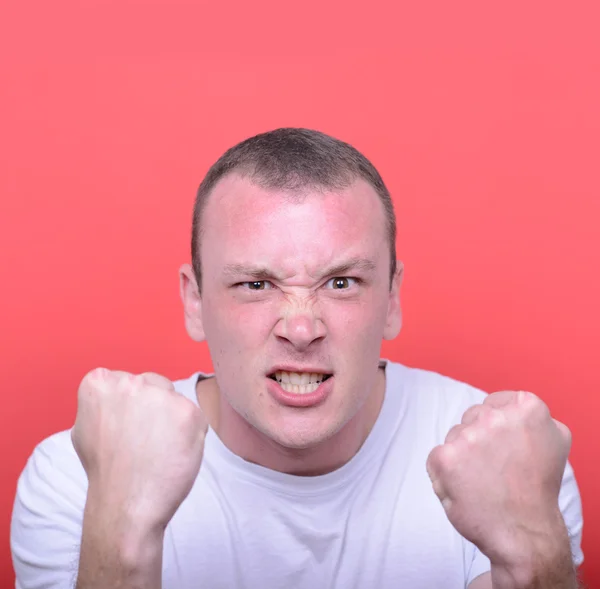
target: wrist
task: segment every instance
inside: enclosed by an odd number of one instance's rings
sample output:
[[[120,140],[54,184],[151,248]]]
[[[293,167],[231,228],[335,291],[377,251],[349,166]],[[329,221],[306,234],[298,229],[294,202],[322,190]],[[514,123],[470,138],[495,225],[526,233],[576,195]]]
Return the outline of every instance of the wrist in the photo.
[[[77,581],[77,587],[85,588],[127,587],[131,589],[159,589],[162,585],[162,562],[164,531],[157,527],[147,527],[122,517],[119,510],[109,509],[103,504],[97,504],[92,500],[88,500],[84,513]]]
[[[119,529],[123,528],[140,530],[140,534],[158,535],[164,533],[170,519],[159,517],[162,511],[156,503],[150,506],[146,500],[138,494],[127,493],[119,489],[117,485],[98,484],[90,483],[88,487],[85,508],[86,513],[98,520],[101,524],[103,520],[108,520]]]
[[[118,503],[110,500],[111,493],[96,493],[89,489],[84,513],[83,535],[97,547],[102,547],[103,552],[111,552],[120,565],[132,571],[145,567],[147,563],[155,561],[157,557],[162,556],[162,550],[166,526],[147,516],[138,510],[125,508]]]
[[[490,559],[493,584],[494,589],[530,589],[547,586],[549,579],[560,580],[561,584],[555,586],[568,589],[577,587],[575,570],[573,564],[568,533],[562,514],[558,511],[554,516],[544,520],[544,525],[534,529],[521,530],[515,537],[514,541],[502,552]]]

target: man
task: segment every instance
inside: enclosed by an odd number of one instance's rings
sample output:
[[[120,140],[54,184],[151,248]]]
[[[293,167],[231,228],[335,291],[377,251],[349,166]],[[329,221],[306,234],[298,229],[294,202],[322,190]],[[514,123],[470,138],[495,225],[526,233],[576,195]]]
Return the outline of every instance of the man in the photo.
[[[173,384],[157,374],[134,375],[102,369],[91,371],[81,382],[74,428],[51,437],[38,445],[20,478],[12,521],[12,547],[18,589],[222,589],[390,589],[394,588],[569,589],[577,588],[576,567],[583,559],[580,547],[582,523],[580,497],[568,457],[571,433],[564,425],[552,419],[545,404],[531,393],[504,391],[490,395],[443,376],[380,359],[381,341],[397,337],[401,327],[399,293],[403,269],[396,261],[394,211],[388,191],[372,164],[351,146],[313,130],[280,129],[248,139],[225,153],[210,170],[198,190],[192,233],[192,264],[180,268],[180,287],[187,331],[195,341],[207,340],[216,375],[197,374]]]

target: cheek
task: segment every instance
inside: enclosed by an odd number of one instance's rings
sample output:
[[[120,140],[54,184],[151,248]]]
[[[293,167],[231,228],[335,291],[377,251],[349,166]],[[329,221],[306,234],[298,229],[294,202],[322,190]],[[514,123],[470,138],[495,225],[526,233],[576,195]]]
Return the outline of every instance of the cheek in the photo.
[[[254,342],[258,340],[262,340],[267,336],[277,321],[277,314],[273,305],[269,305],[265,303],[244,305],[235,310],[230,316],[228,320],[231,324],[233,329],[243,341]]]
[[[212,339],[217,340],[238,349],[246,343],[255,342],[266,336],[276,322],[277,318],[275,306],[263,301],[262,302],[241,304],[236,301],[222,302],[216,305],[211,305],[206,309],[208,324],[207,334]]]
[[[340,302],[332,301],[322,305],[322,316],[331,333],[351,339],[353,335],[357,337],[363,337],[367,334],[381,334],[385,323],[386,311],[386,306],[372,296],[355,302]]]
[[[257,346],[268,338],[282,316],[281,300],[276,299],[241,303],[235,299],[216,298],[216,304],[205,305],[206,316],[205,327],[208,339],[219,344],[220,348],[227,347],[235,349],[236,353],[250,346]],[[335,341],[337,346],[343,347],[347,345],[354,347],[362,341],[365,346],[372,346],[373,339],[382,338],[386,317],[386,300],[369,293],[369,295],[355,301],[346,301],[323,297],[316,301],[319,308],[317,312],[325,323],[329,339]]]

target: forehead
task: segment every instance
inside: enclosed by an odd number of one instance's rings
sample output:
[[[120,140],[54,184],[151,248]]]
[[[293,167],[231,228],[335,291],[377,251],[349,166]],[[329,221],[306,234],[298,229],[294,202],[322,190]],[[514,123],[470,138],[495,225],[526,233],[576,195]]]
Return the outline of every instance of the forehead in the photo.
[[[233,263],[259,263],[293,275],[305,269],[310,275],[324,265],[351,257],[373,256],[376,262],[380,256],[382,247],[387,249],[387,232],[383,206],[374,189],[361,179],[345,189],[333,192],[310,190],[299,193],[264,189],[237,175],[231,175],[221,180],[208,199],[202,218],[202,263],[217,266]]]

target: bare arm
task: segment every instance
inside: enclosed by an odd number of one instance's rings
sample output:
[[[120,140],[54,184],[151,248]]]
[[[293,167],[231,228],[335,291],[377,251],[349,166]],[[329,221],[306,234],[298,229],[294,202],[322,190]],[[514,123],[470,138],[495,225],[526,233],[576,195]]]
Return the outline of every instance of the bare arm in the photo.
[[[164,533],[159,529],[152,530],[125,516],[117,516],[95,502],[90,497],[86,505],[84,516],[78,577],[75,589],[162,589],[162,558]]]
[[[490,589],[577,589],[578,585],[567,528],[560,509],[559,495],[571,444],[571,431],[563,424],[553,419],[543,401],[531,393],[520,391],[502,391],[489,395],[482,404],[473,406],[465,412],[460,423],[451,428],[443,444],[433,449],[427,460],[427,469],[431,477],[433,489],[440,499],[450,521],[461,535],[475,545],[491,562],[491,574],[486,585]],[[486,588],[484,579],[478,581],[480,589]]]
[[[516,559],[509,565],[494,565],[492,560],[491,575],[493,589],[578,589],[580,586],[577,580],[576,569],[573,562],[567,530],[562,519],[558,513],[556,525],[552,528],[552,532],[546,535],[538,547],[529,552],[525,551],[520,559]]]
[[[87,474],[89,484],[83,518],[78,577],[75,589],[161,589],[163,541],[165,529],[181,503],[189,493],[198,474],[201,463],[207,424],[202,411],[190,401],[176,392],[171,382],[159,375],[148,373],[136,376],[126,373],[98,369],[85,376],[79,388],[77,418],[71,433],[74,447]]]
[[[570,589],[573,587],[577,589],[583,589],[583,586],[578,584],[572,585],[558,585],[550,579],[550,580],[540,577],[528,586],[534,589],[561,589],[566,586]],[[493,584],[491,573],[488,572],[479,576],[469,584],[468,589],[497,589]]]
[[[580,589],[580,585],[577,579],[577,571],[572,559],[571,550],[566,527],[558,520],[552,532],[545,537],[538,547],[530,546],[530,550],[525,550],[509,564],[505,563],[497,564],[491,563],[491,572],[478,577],[469,585],[469,589]]]
[[[469,584],[468,589],[495,589],[492,579],[492,575],[488,572],[479,576]],[[552,581],[545,580],[542,576],[539,579],[533,582],[532,588],[538,589],[553,589],[558,588],[562,589],[563,585],[552,585]],[[577,584],[575,585],[565,585],[570,588],[573,587],[579,589],[583,589],[583,585]]]

